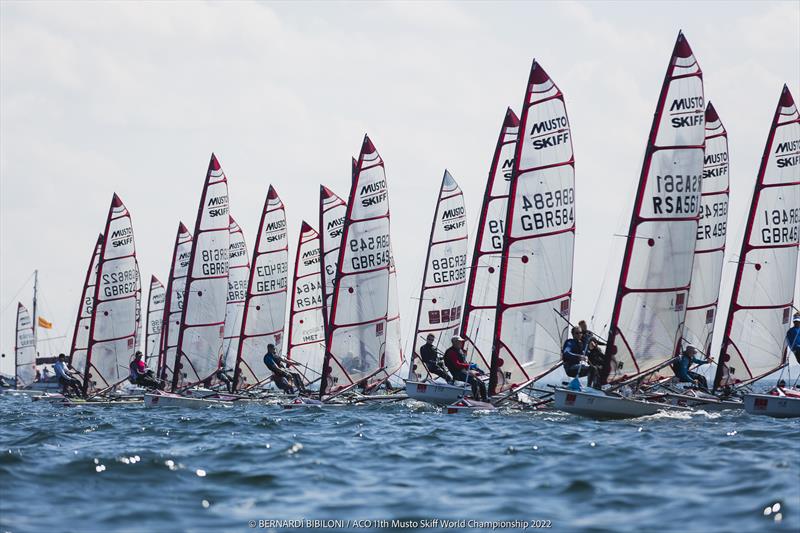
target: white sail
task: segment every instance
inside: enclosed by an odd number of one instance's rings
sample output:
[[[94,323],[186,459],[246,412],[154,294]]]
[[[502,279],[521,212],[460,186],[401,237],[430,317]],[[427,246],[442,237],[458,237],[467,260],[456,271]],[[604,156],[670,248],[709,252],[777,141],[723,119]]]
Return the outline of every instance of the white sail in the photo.
[[[386,375],[377,376],[386,370],[380,365],[384,358],[389,294],[389,270],[391,258],[388,193],[383,161],[369,138],[365,135],[351,188],[337,266],[334,294],[326,342],[326,354],[320,395],[333,393],[365,381],[365,386],[370,386],[370,380],[382,381]]]
[[[462,190],[446,169],[442,180],[432,223],[422,283],[420,290],[418,309],[413,342],[414,349],[410,369],[414,379],[425,379],[428,375],[426,368],[420,359],[419,348],[424,343],[427,336],[431,334],[435,337],[433,345],[443,352],[450,344],[450,338],[458,333],[461,322],[461,315],[467,276],[466,268],[468,245],[468,238],[464,200]]]
[[[387,322],[386,345],[383,362],[381,364],[384,377],[389,378],[403,366],[405,359],[403,352],[398,289],[396,268],[393,253],[390,258],[389,277],[389,286],[387,312]]]
[[[181,319],[177,349],[177,356],[172,383],[173,391],[179,387],[202,382],[214,375],[219,367],[222,347],[228,287],[229,247],[229,204],[227,180],[216,157],[212,154],[205,181],[197,216],[185,290],[183,313]]]
[[[135,314],[136,320],[136,331],[134,339],[134,352],[139,351],[141,346],[142,318],[142,298],[141,275],[139,268],[138,261],[136,263],[136,267],[137,275],[136,273],[137,284],[135,296],[136,300]]]
[[[704,148],[704,105],[702,72],[685,37],[680,32],[673,51],[659,98],[649,138],[628,233],[623,263],[610,325],[607,353],[615,358],[610,379],[615,381],[662,366],[674,356],[678,350],[684,324],[698,227]]]
[[[243,232],[241,228],[231,216],[230,225],[229,269],[226,314],[221,367],[225,369],[232,369],[235,364],[242,328],[245,301],[247,293],[247,286],[250,275],[250,261]]]
[[[347,208],[347,204],[327,187],[320,185],[320,200],[319,219],[321,240],[320,241],[321,261],[320,265],[322,270],[323,282],[322,292],[325,305],[323,312],[326,328],[329,320],[333,296],[339,251]]]
[[[124,381],[128,374],[128,367],[134,352],[137,326],[136,319],[136,291],[140,286],[131,216],[119,197],[114,193],[104,232],[105,237],[98,261],[98,272],[91,321],[87,355],[85,368],[78,368],[84,375],[83,390],[104,389]]]
[[[501,260],[495,338],[490,377],[490,395],[519,387],[546,374],[560,364],[561,347],[569,316],[572,288],[575,223],[575,183],[572,138],[563,94],[539,64],[533,61],[523,104],[506,216],[507,226]]]
[[[147,316],[145,340],[145,356],[147,366],[151,368],[157,368],[161,349],[161,335],[166,295],[165,287],[162,283],[155,275],[151,275],[151,280],[148,299]]]
[[[287,359],[295,363],[292,369],[302,374],[307,384],[318,381],[321,375],[325,349],[325,340],[320,262],[320,236],[310,225],[303,221],[300,232],[295,264],[290,312],[288,339]]]
[[[176,236],[166,292],[167,296],[163,312],[160,359],[158,365],[158,374],[163,381],[171,384],[176,358],[181,319],[183,311],[186,282],[188,274],[193,242],[192,235],[184,224],[180,221]]]
[[[22,303],[18,303],[16,322],[15,363],[15,372],[16,388],[19,389],[30,386],[35,380],[36,374],[36,345],[34,337],[34,326],[29,311]]]
[[[86,359],[93,306],[97,276],[98,263],[104,240],[104,235],[100,234],[96,242],[85,278],[76,320],[74,327],[69,356],[69,364],[81,373],[86,369]]]
[[[724,258],[727,228],[729,193],[729,163],[727,133],[712,104],[708,102],[705,113],[705,146],[703,176],[701,185],[700,218],[697,232],[693,268],[683,334],[684,342],[694,345],[705,354],[709,355],[717,310]]]
[[[256,386],[272,375],[263,363],[263,357],[267,352],[267,344],[275,344],[276,353],[281,354],[284,329],[288,279],[288,241],[286,227],[286,218],[284,205],[274,188],[270,185],[263,209],[253,257],[244,312],[244,318],[238,356],[236,362],[234,383],[238,389]]]
[[[504,235],[509,191],[512,175],[519,128],[519,120],[512,110],[508,107],[493,156],[485,190],[468,278],[461,331],[468,360],[489,368],[495,331],[495,321]],[[447,348],[447,344],[438,348]]]
[[[772,123],[759,170],[738,263],[731,302],[721,349],[720,362],[715,379],[715,387],[756,380],[786,364],[785,334],[791,323],[793,296],[798,277],[797,265],[800,236],[800,115],[788,87],[784,86]]]

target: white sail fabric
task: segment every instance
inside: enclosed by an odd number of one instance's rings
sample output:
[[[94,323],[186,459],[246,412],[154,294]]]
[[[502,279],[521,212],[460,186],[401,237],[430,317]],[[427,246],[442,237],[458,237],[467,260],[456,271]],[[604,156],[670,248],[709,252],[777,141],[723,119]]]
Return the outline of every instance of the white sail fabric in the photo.
[[[468,238],[464,200],[462,191],[449,172],[445,170],[441,185],[433,218],[422,284],[420,291],[419,302],[413,344],[414,348],[410,365],[414,379],[426,379],[428,372],[420,358],[419,347],[423,345],[427,336],[432,334],[435,338],[433,345],[443,352],[450,344],[450,338],[458,333],[461,322],[462,305],[467,278],[466,265]]]
[[[73,333],[69,358],[70,365],[82,374],[86,367],[86,360],[96,284],[97,278],[98,263],[104,240],[104,235],[100,234],[96,242],[87,271],[82,291],[81,298]]]
[[[307,383],[318,381],[321,375],[325,349],[325,339],[320,261],[320,236],[310,225],[303,221],[300,232],[295,264],[290,312],[288,339],[287,359],[294,363],[293,370],[299,372]]]
[[[158,367],[158,374],[166,383],[172,383],[173,371],[175,365],[180,327],[183,311],[185,292],[193,243],[193,238],[187,227],[181,221],[178,228],[175,241],[166,294],[168,295],[165,303],[162,322],[161,351]]]
[[[137,281],[136,294],[136,306],[135,310],[136,322],[136,331],[134,341],[134,352],[139,351],[141,344],[142,320],[142,298],[141,275],[139,268],[138,261],[136,263],[136,270],[137,272],[136,277]]]
[[[20,389],[28,387],[35,381],[36,373],[36,347],[34,335],[34,328],[29,311],[22,303],[18,303],[16,322],[15,363],[15,372],[16,388]]]
[[[371,380],[384,370],[381,364],[384,359],[389,292],[389,270],[391,258],[388,193],[383,161],[369,138],[365,136],[351,189],[338,259],[333,302],[330,314],[321,395],[333,393],[366,380],[365,386],[372,384]]]
[[[521,386],[547,373],[560,363],[561,346],[569,317],[572,287],[575,223],[575,186],[572,138],[563,95],[560,90],[539,64],[533,61],[523,104],[506,216],[507,226],[501,262],[494,353],[492,359],[490,379],[490,394],[495,394]]]
[[[394,374],[403,366],[405,359],[402,348],[402,338],[396,268],[393,253],[390,258],[389,277],[389,286],[387,310],[387,323],[386,346],[384,354],[384,358],[381,364],[383,369],[382,376],[388,378]]]
[[[715,380],[715,386],[751,381],[766,375],[786,363],[785,332],[791,325],[792,303],[798,276],[797,265],[800,234],[800,115],[788,87],[784,86],[773,120],[758,174],[735,278],[732,298],[723,339],[719,366]]]
[[[140,286],[131,216],[119,197],[114,193],[104,232],[105,238],[98,261],[98,271],[91,322],[86,367],[77,369],[84,374],[83,392],[95,389],[104,389],[123,381],[128,374],[128,366],[134,353],[137,328],[136,315],[136,293]]]
[[[229,203],[227,179],[216,157],[212,154],[205,181],[197,216],[185,290],[183,314],[181,320],[177,350],[177,360],[173,375],[172,388],[202,382],[215,374],[220,365],[227,298],[230,236],[229,231]]]
[[[151,275],[151,280],[148,299],[147,316],[145,340],[145,355],[146,365],[151,368],[157,368],[161,349],[161,340],[162,322],[164,315],[164,311],[166,296],[166,291],[164,285],[155,275]]]
[[[272,374],[263,363],[263,357],[267,352],[267,344],[275,344],[276,353],[281,354],[284,329],[288,279],[288,244],[285,209],[284,205],[274,188],[270,185],[262,213],[250,275],[239,352],[236,362],[235,379],[236,387],[240,389],[255,386],[265,381]]]
[[[241,228],[231,216],[230,218],[230,227],[229,268],[226,313],[221,368],[228,370],[234,367],[240,340],[248,282],[250,277],[250,261],[243,232]]]
[[[608,353],[616,359],[610,380],[617,380],[653,369],[670,360],[678,351],[685,317],[698,227],[704,148],[704,102],[702,72],[682,32],[677,39],[658,101],[636,196],[609,333]]]
[[[339,251],[347,208],[347,204],[327,187],[320,185],[320,236],[321,265],[323,280],[322,292],[325,305],[323,312],[326,328],[330,315],[330,310],[332,303]]]
[[[712,104],[708,102],[705,113],[705,146],[703,176],[701,185],[700,218],[697,232],[693,268],[683,335],[684,342],[694,345],[704,354],[709,355],[717,310],[724,259],[727,229],[729,193],[729,163],[727,133]]]
[[[460,336],[465,339],[464,347],[469,361],[475,362],[486,369],[490,368],[494,336],[500,272],[509,190],[513,172],[514,158],[519,129],[519,119],[509,107],[506,112],[491,163],[481,210],[470,268]],[[450,346],[446,343],[437,347],[441,350]]]

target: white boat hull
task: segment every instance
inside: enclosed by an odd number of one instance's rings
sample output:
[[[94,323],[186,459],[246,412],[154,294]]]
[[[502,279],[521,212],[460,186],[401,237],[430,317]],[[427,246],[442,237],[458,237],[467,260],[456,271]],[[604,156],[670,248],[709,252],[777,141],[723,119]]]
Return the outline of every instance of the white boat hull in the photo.
[[[170,394],[154,394],[148,393],[144,395],[144,401],[145,407],[154,408],[175,407],[197,409],[203,409],[212,406],[231,406],[231,402],[212,399],[197,398],[193,398]]]
[[[446,383],[430,382],[406,381],[406,392],[409,398],[424,402],[442,406],[451,405],[470,393],[471,389],[462,385],[451,385]]]
[[[448,406],[445,410],[445,414],[461,414],[470,413],[478,411],[492,411],[496,410],[496,407],[490,403],[472,400],[467,398],[463,398]]]
[[[714,412],[726,410],[739,410],[744,408],[743,402],[738,400],[722,400],[711,398],[705,398],[673,393],[666,393],[658,396],[670,405],[677,406],[690,407],[696,409],[701,409],[708,412]]]
[[[652,415],[667,408],[674,410],[688,410],[690,409],[626,398],[609,396],[605,394],[581,392],[556,387],[554,395],[554,405],[556,409],[583,416],[601,419],[616,419],[633,418]]]
[[[776,396],[764,394],[746,394],[744,397],[744,408],[749,414],[769,416],[779,418],[789,418],[800,417],[800,398],[780,396]]]

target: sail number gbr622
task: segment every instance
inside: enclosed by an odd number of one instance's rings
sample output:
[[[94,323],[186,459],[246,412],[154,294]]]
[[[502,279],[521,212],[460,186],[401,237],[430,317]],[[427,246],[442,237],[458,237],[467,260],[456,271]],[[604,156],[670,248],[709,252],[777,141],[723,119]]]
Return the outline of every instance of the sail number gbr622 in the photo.
[[[350,238],[348,245],[350,250],[353,254],[351,261],[351,268],[355,271],[366,270],[388,266],[390,259],[390,241],[388,233],[383,235],[373,236],[362,238]]]
[[[130,268],[130,269],[118,272],[111,272],[102,274],[103,296],[106,298],[110,298],[132,294],[136,291],[136,287],[138,280],[138,272],[136,268]]]
[[[570,187],[553,191],[548,191],[531,195],[522,194],[522,210],[526,212],[520,216],[519,223],[522,230],[527,232],[543,230],[553,230],[572,225],[574,221],[574,204],[575,198],[574,189]],[[530,209],[534,211],[529,213]]]

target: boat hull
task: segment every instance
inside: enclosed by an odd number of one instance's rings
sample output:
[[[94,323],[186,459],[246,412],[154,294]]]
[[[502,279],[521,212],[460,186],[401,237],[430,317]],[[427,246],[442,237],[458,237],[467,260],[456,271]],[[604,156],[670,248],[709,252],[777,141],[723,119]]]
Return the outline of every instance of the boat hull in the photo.
[[[406,381],[406,392],[409,398],[436,405],[445,406],[451,405],[470,393],[470,389],[467,387],[443,383],[431,382]]]
[[[744,409],[750,414],[768,416],[778,418],[791,418],[800,417],[800,398],[787,397],[783,396],[776,396],[765,394],[746,394],[744,397]]]
[[[154,394],[148,393],[144,395],[144,403],[146,408],[158,408],[175,407],[197,409],[203,409],[212,406],[231,406],[231,402],[212,399],[197,398],[193,398],[170,394]]]
[[[556,409],[583,416],[600,419],[624,419],[652,415],[668,407],[667,405],[626,398],[609,396],[604,394],[581,392],[556,387],[554,395],[554,405]],[[687,410],[687,408],[671,407],[672,409]]]
[[[743,402],[738,400],[722,400],[710,398],[693,397],[687,395],[671,393],[666,393],[658,397],[670,405],[677,406],[690,407],[696,409],[701,409],[708,412],[714,412],[726,410],[740,410],[744,408]]]
[[[472,400],[467,398],[463,398],[446,407],[445,412],[447,414],[465,414],[480,411],[492,411],[496,410],[496,407],[490,403]]]

